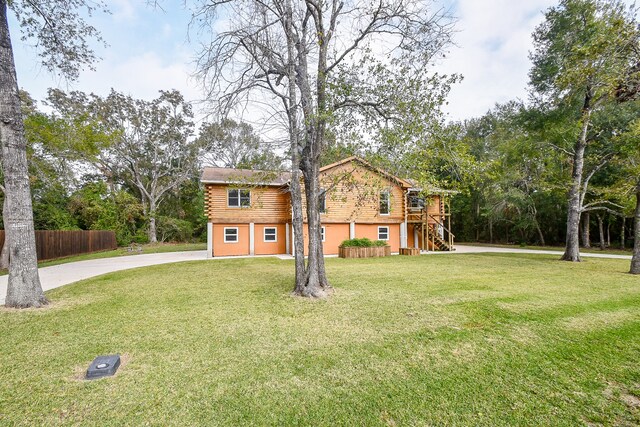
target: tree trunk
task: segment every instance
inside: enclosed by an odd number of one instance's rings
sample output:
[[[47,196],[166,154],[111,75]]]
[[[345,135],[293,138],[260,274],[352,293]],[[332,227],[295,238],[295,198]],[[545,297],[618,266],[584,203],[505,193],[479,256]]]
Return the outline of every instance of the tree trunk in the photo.
[[[306,158],[303,161],[303,171],[305,186],[305,192],[307,209],[308,247],[308,258],[306,276],[304,283],[300,286],[296,286],[294,293],[301,296],[316,298],[324,298],[330,294],[331,288],[326,278],[322,245],[320,216],[318,207],[319,183],[319,162],[314,162]]]
[[[293,243],[293,249],[295,260],[295,279],[294,292],[300,287],[304,286],[306,275],[304,252],[303,216],[300,163],[300,134],[298,114],[298,97],[296,85],[296,46],[293,29],[293,16],[291,0],[285,0],[285,11],[283,23],[287,42],[287,63],[288,99],[283,100],[288,117],[290,148],[292,164],[290,190],[292,209]]]
[[[588,212],[584,212],[582,216],[582,244],[584,248],[589,248],[591,247],[590,240],[590,213]]]
[[[300,92],[300,98],[303,115],[306,143],[301,155],[301,167],[305,184],[305,189],[308,235],[308,257],[305,282],[301,284],[297,282],[294,294],[307,297],[322,298],[328,296],[331,291],[326,275],[321,237],[321,230],[318,197],[320,191],[319,174],[320,155],[324,144],[326,122],[328,113],[326,108],[327,44],[324,39],[325,35],[321,14],[313,17],[319,42],[315,91],[316,103],[313,102],[313,92],[311,88],[306,47],[301,44],[297,44],[298,56],[296,82]]]
[[[634,216],[634,241],[633,254],[630,267],[630,274],[640,274],[640,181],[636,187],[636,206]]]
[[[620,243],[621,245],[620,247],[623,251],[625,248],[625,240],[626,224],[626,219],[623,215],[621,218],[621,228]]]
[[[581,187],[583,180],[584,155],[586,150],[588,129],[590,122],[590,111],[589,107],[590,99],[588,95],[585,100],[585,107],[583,111],[582,120],[583,120],[581,134],[575,144],[573,160],[572,181],[571,187],[568,196],[567,230],[565,251],[561,260],[573,262],[581,262],[579,250],[579,226],[581,210]]]
[[[603,224],[603,219],[601,214],[597,214],[596,216],[597,218],[599,234],[599,245],[601,250],[604,250],[606,246],[605,239],[604,229]]]
[[[494,239],[493,232],[493,222],[492,218],[489,218],[489,235],[490,239],[489,240],[490,244],[493,244]]]
[[[150,200],[149,213],[149,222],[148,235],[149,243],[157,243],[157,237],[156,214],[156,204],[155,200]]]
[[[538,236],[541,246],[546,246],[544,235],[542,231],[539,223],[537,219],[534,218],[535,225],[538,235]]]
[[[608,215],[607,218],[606,238],[606,246],[607,248],[611,246],[611,235],[610,231],[611,225],[611,215]]]
[[[5,233],[4,241],[2,249],[0,253],[0,269],[5,270],[9,268],[9,254],[8,235],[6,232],[7,228],[7,224],[6,217],[4,214],[7,210],[7,199],[5,194],[3,202],[3,226]]]
[[[27,153],[15,66],[7,18],[7,0],[0,0],[0,136],[2,144],[2,159],[4,175],[5,196],[7,201],[6,210],[2,215],[7,226],[5,230],[9,241],[10,263],[7,294],[5,302],[6,306],[19,308],[38,307],[47,304],[40,282],[38,272],[32,204],[27,163]]]

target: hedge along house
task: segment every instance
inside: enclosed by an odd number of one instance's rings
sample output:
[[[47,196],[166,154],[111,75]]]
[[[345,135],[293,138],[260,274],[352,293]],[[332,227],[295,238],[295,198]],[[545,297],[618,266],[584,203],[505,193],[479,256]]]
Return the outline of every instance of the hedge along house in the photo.
[[[325,255],[336,255],[341,242],[347,239],[366,237],[370,239],[387,241],[393,252],[398,252],[400,247],[415,247],[424,250],[453,250],[453,235],[450,231],[449,215],[446,211],[445,192],[439,190],[430,192],[427,196],[409,180],[401,179],[375,167],[358,157],[351,157],[320,169],[320,182],[323,190],[320,199],[323,247]],[[201,180],[205,187],[205,209],[208,220],[208,256],[263,255],[292,254],[292,240],[291,207],[288,186],[290,173],[220,168],[205,168]],[[305,251],[307,244],[307,231],[305,222]]]

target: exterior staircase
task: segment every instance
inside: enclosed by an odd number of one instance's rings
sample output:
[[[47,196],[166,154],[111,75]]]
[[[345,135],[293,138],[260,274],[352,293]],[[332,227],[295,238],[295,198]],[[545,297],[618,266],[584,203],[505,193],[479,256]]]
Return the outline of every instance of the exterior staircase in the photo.
[[[434,249],[438,251],[451,251],[456,250],[450,246],[448,242],[441,238],[439,234],[435,232],[432,227],[428,227],[429,237],[429,241],[432,242],[435,247]]]

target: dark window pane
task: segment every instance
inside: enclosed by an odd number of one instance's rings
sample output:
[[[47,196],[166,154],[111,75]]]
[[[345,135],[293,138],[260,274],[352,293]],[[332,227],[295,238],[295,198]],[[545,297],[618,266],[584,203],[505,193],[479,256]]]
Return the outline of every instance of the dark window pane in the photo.
[[[384,191],[380,193],[380,213],[383,214],[389,214],[390,208],[390,196],[388,191]]]
[[[389,231],[387,227],[383,227],[378,229],[378,240],[388,240],[389,236]]]
[[[240,206],[245,207],[249,207],[250,205],[250,191],[248,190],[240,190]]]
[[[325,213],[326,211],[326,191],[322,190],[321,191],[318,197],[319,208],[319,212],[321,213]]]
[[[239,203],[238,190],[229,190],[228,193],[228,206],[239,206]]]
[[[265,228],[264,233],[264,241],[270,241],[274,242],[278,240],[276,240],[277,232],[275,228]]]
[[[237,242],[238,240],[238,230],[235,228],[229,228],[224,230],[225,232],[225,241],[228,242]]]

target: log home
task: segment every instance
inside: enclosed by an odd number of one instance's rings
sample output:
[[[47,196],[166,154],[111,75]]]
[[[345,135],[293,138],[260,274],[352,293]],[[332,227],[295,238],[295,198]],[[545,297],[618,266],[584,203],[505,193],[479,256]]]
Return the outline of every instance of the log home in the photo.
[[[400,247],[413,247],[425,250],[453,250],[453,235],[450,231],[450,218],[445,201],[446,192],[441,190],[423,191],[410,180],[399,178],[373,166],[358,157],[351,157],[319,169],[322,192],[320,199],[323,246],[325,255],[336,255],[341,242],[347,239],[366,237],[370,239],[387,241],[393,252],[399,252]],[[288,187],[291,174],[238,169],[205,168],[201,180],[205,187],[205,209],[208,220],[208,256],[259,255],[291,254],[293,249],[290,199]],[[308,237],[305,222],[305,250]]]

